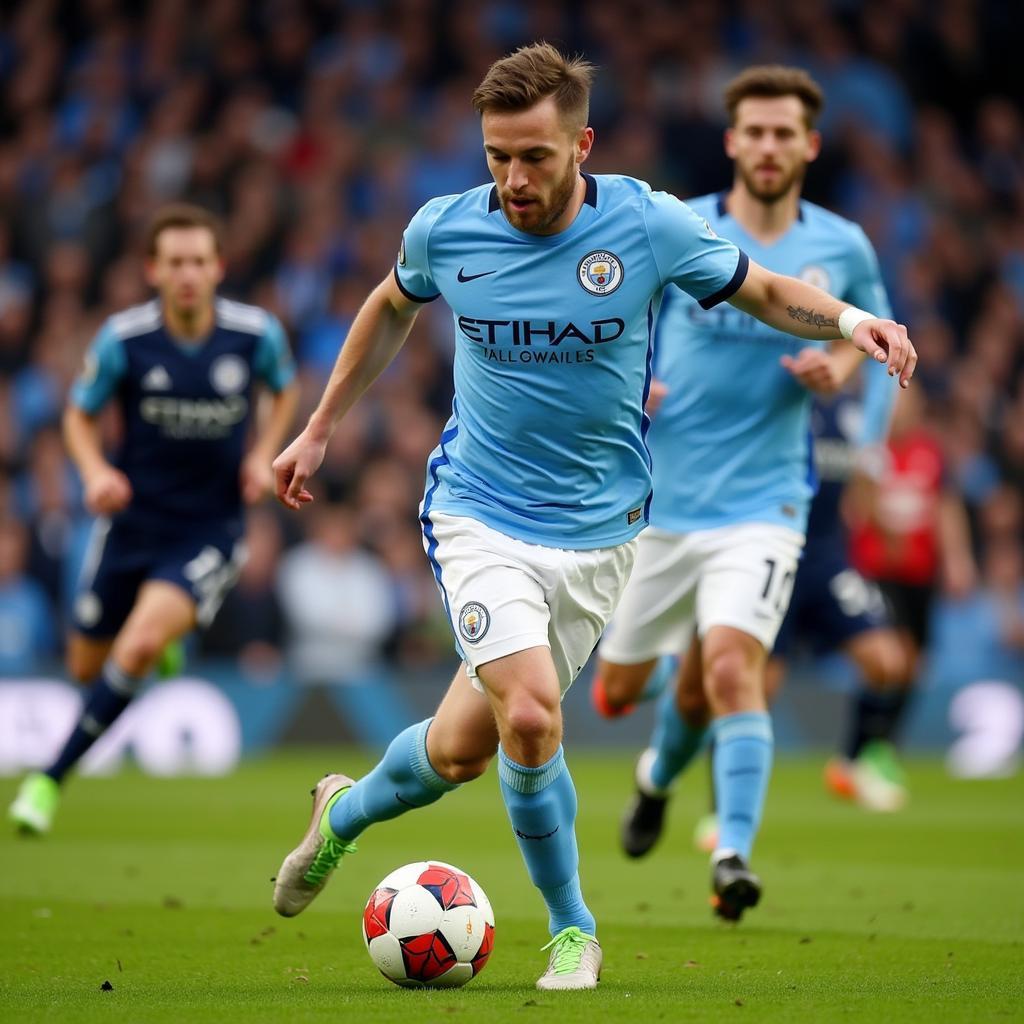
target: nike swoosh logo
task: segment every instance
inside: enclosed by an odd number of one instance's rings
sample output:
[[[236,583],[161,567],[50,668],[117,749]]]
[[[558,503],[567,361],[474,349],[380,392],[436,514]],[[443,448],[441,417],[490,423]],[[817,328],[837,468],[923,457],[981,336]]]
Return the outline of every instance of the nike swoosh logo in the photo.
[[[396,791],[395,798],[401,803],[408,807],[415,809],[419,809],[422,805],[418,805],[413,803],[405,799]]]
[[[553,835],[558,831],[560,826],[556,825],[555,829],[545,834],[537,835],[532,835],[524,833],[517,829],[514,829],[515,833],[519,838],[529,840],[543,840]]]
[[[496,270],[489,271],[477,274],[467,275],[464,272],[464,267],[461,267],[458,272],[457,276],[457,280],[462,283],[471,281],[496,273]]]

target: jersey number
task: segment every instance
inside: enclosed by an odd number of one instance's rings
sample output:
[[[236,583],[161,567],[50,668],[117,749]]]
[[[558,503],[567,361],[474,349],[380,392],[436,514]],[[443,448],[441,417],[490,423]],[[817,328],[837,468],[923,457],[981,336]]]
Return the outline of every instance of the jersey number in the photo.
[[[762,592],[761,599],[772,604],[778,613],[782,613],[788,605],[794,585],[796,568],[787,569],[784,573],[777,573],[777,563],[775,559],[765,558],[764,562],[767,567],[767,574]]]

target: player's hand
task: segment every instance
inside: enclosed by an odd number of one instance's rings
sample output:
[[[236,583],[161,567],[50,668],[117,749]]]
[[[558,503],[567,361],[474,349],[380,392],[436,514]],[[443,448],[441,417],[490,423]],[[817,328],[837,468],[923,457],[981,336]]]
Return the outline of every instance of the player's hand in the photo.
[[[257,504],[274,491],[275,478],[270,459],[261,452],[252,451],[243,459],[240,469],[240,487],[243,500],[246,504],[251,505]]]
[[[84,481],[84,503],[87,510],[94,516],[112,516],[126,509],[132,498],[132,488],[127,476],[116,468],[107,463],[92,471]]]
[[[900,387],[907,388],[917,363],[917,353],[909,339],[906,327],[893,321],[876,318],[860,322],[854,330],[850,340],[855,347],[877,361],[886,363],[889,376],[898,376]]]
[[[814,393],[829,396],[841,390],[843,383],[835,361],[827,351],[813,347],[807,347],[800,350],[796,356],[785,355],[781,357],[780,364],[794,376],[805,388]]]
[[[645,406],[645,412],[649,417],[653,417],[660,407],[669,390],[666,384],[657,378],[653,378],[651,384],[647,400]]]
[[[312,438],[304,431],[273,461],[274,487],[275,495],[285,506],[296,510],[300,509],[302,505],[313,501],[313,496],[305,487],[305,483],[316,471],[322,463],[326,449],[326,442]]]

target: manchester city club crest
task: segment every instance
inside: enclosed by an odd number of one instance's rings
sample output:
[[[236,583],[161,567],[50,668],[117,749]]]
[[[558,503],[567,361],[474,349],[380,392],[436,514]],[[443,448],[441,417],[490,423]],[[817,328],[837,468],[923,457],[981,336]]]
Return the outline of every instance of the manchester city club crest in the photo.
[[[577,273],[579,283],[590,294],[601,296],[612,293],[621,285],[624,274],[621,262],[612,252],[598,250],[588,253],[579,263]]]
[[[812,264],[804,267],[800,272],[798,276],[800,280],[826,291],[831,291],[831,286],[830,277],[826,269],[819,265]]]
[[[469,643],[477,643],[485,636],[490,624],[490,615],[485,606],[477,602],[470,602],[464,605],[460,613],[458,622],[459,632],[462,638]]]
[[[210,370],[210,380],[215,390],[222,395],[232,395],[240,393],[247,386],[249,379],[249,369],[245,361],[237,355],[228,354],[218,357],[212,364]]]

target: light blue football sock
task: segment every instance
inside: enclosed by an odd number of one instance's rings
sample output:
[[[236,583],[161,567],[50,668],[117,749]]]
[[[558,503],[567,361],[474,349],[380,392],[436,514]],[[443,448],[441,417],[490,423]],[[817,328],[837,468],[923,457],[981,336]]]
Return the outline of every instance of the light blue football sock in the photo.
[[[432,718],[409,727],[393,739],[380,762],[329,807],[328,820],[331,830],[341,840],[352,841],[371,824],[399,816],[410,810],[431,804],[458,786],[439,776],[430,763],[427,753],[426,740]]]
[[[684,720],[677,709],[675,687],[665,690],[660,699],[656,711],[655,728],[652,736],[650,749],[655,755],[647,760],[646,779],[642,777],[638,779],[642,789],[649,787],[654,791],[653,795],[666,792],[675,780],[685,769],[700,750],[707,732],[707,726],[695,728]]]
[[[771,720],[768,712],[743,712],[718,718],[714,724],[713,776],[720,827],[718,850],[736,850],[744,859],[749,859],[762,814],[773,758],[773,736]]]
[[[663,655],[657,661],[649,676],[639,697],[637,698],[638,702],[645,702],[657,699],[663,695],[677,676],[679,668],[679,658],[675,655]]]
[[[576,792],[560,747],[549,761],[539,767],[528,767],[511,760],[499,746],[499,782],[506,808],[532,881],[541,893],[549,913],[549,930],[553,937],[569,926],[576,926],[589,935],[595,935],[595,920],[583,900],[578,871],[578,852],[575,830],[577,803]]]

